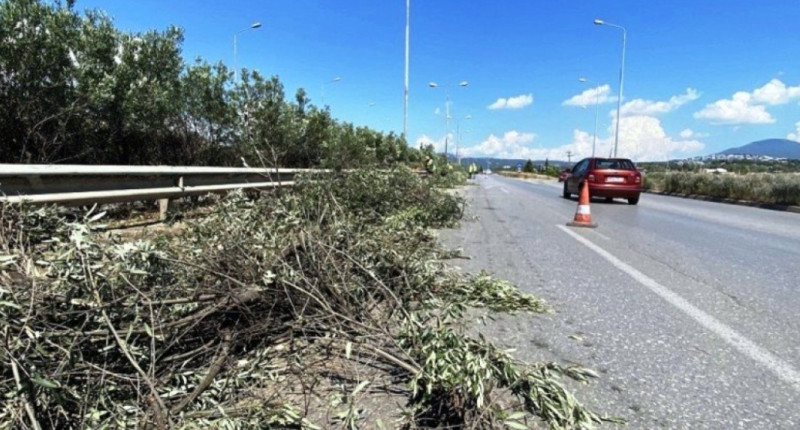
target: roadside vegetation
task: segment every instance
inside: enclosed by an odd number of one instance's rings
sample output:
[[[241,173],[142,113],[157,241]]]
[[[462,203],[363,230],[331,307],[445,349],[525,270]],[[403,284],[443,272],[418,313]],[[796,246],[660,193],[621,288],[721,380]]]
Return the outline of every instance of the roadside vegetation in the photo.
[[[279,78],[244,69],[233,70],[221,62],[211,63],[203,59],[187,62],[182,57],[183,32],[178,27],[135,33],[116,30],[111,19],[100,10],[78,11],[74,1],[0,0],[0,128],[0,163],[22,163],[243,166],[243,162],[253,166],[355,168],[371,165],[388,166],[403,162],[418,162],[423,156],[418,149],[408,147],[403,136],[387,134],[334,119],[327,107],[314,102],[304,88],[288,94]]]
[[[53,207],[3,206],[0,215],[0,352],[1,428],[379,428],[588,428],[604,419],[583,407],[562,385],[563,376],[585,381],[594,375],[590,370],[551,363],[522,363],[487,339],[467,336],[474,312],[541,313],[549,311],[547,304],[486,273],[466,275],[448,269],[441,259],[453,254],[439,247],[431,229],[455,225],[461,216],[464,200],[433,187],[406,167],[387,172],[365,170],[301,179],[295,189],[253,197],[237,193],[220,198],[209,214],[153,237],[138,238],[105,230],[103,213],[67,211]]]
[[[440,189],[464,183],[465,172],[433,154],[432,148],[409,148],[403,136],[386,134],[333,119],[325,106],[315,106],[302,88],[288,98],[279,79],[202,60],[187,65],[181,57],[182,32],[177,28],[139,33],[120,32],[102,11],[76,12],[74,1],[8,0],[0,2],[0,134],[0,163],[142,164],[309,167],[331,168],[331,172],[299,178],[295,187],[256,195],[240,193],[214,198],[202,217],[171,216],[172,227],[139,236],[107,227],[108,214],[97,208],[75,209],[13,205],[0,206],[0,390],[0,429],[87,428],[466,428],[588,428],[607,419],[583,407],[562,385],[563,376],[585,382],[595,375],[586,368],[519,361],[487,339],[467,335],[476,312],[548,313],[547,304],[486,273],[467,275],[452,271],[442,261],[458,252],[440,248],[432,229],[456,225],[462,215],[465,201]],[[439,174],[421,178],[405,165],[419,163],[426,154],[434,158]]]
[[[691,172],[665,172],[647,173],[644,177],[644,188],[648,191],[710,197],[714,199],[744,201],[762,204],[791,205],[800,205],[800,173],[754,173],[746,174]]]

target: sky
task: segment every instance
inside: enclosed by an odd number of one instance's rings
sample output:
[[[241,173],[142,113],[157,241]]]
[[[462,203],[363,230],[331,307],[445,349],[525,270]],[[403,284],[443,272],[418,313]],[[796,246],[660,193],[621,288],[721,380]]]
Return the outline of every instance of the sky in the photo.
[[[800,139],[800,0],[503,0],[410,0],[408,144],[434,144],[440,152],[446,143],[451,154],[505,158],[565,160],[613,153],[639,161],[657,161],[706,155],[766,138]],[[175,25],[184,29],[183,54],[188,63],[198,57],[279,76],[290,100],[298,88],[304,88],[315,105],[327,105],[336,119],[400,135],[403,131],[403,107],[406,7],[405,0],[135,0],[76,0],[76,10],[103,9],[122,31],[141,32]],[[625,63],[618,140],[615,136],[623,34],[619,27],[593,24],[595,19],[626,28]],[[249,28],[255,21],[263,25],[258,29]],[[234,34],[238,51],[234,60]]]

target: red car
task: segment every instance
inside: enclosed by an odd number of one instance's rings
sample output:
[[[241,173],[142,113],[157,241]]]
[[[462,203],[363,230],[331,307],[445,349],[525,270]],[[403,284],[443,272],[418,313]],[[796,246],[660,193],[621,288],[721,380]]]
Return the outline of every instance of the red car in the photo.
[[[603,197],[609,202],[616,198],[626,198],[629,204],[634,205],[638,203],[642,189],[642,175],[630,159],[618,158],[585,158],[576,164],[564,182],[563,197],[569,199],[573,193],[579,195],[584,182],[588,183],[590,197]]]

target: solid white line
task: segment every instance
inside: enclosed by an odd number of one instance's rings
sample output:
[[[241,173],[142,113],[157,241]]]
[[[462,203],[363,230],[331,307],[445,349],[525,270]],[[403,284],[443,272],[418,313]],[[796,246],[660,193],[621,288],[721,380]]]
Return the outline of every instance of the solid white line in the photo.
[[[722,338],[725,342],[768,369],[780,379],[791,385],[796,391],[800,392],[800,373],[789,364],[739,333],[735,330],[698,308],[676,293],[629,265],[595,244],[564,226],[558,225],[556,226],[627,274],[669,303],[686,314],[704,327]]]

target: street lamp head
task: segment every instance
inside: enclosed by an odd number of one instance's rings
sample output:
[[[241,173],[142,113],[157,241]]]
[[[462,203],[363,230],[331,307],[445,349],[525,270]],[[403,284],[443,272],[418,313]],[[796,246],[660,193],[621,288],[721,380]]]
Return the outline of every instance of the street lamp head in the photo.
[[[467,81],[463,81],[459,83],[459,86],[464,87],[468,86],[468,82]]]
[[[434,88],[438,87],[438,84],[434,82],[430,82],[428,85],[429,87]]]
[[[340,77],[336,77],[331,81],[333,82],[337,82],[341,81],[342,78]]]
[[[599,19],[596,19],[593,21],[595,25],[603,25],[605,24],[603,20]]]
[[[588,81],[587,80],[585,77],[580,77],[579,79],[579,83],[580,82],[584,83]]]
[[[250,28],[255,29],[259,28],[263,25],[259,22],[254,22],[250,27]]]

